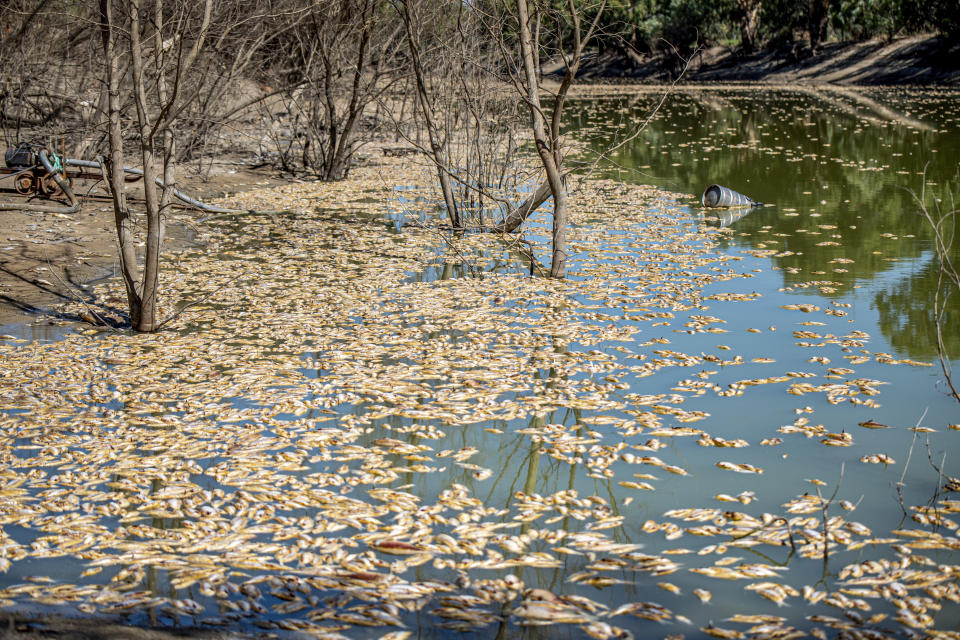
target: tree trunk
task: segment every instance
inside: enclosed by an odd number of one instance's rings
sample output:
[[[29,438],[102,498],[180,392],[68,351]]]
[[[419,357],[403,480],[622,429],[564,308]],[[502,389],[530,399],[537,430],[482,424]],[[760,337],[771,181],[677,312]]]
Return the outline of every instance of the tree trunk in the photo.
[[[104,57],[107,91],[108,134],[110,149],[110,158],[107,164],[108,176],[113,205],[121,274],[125,287],[131,324],[136,327],[140,324],[141,310],[141,298],[137,289],[138,270],[133,235],[133,226],[126,200],[123,166],[124,160],[120,120],[119,65],[112,11],[111,0],[100,0],[100,26]]]
[[[157,194],[154,137],[147,109],[147,95],[144,83],[144,61],[140,37],[139,0],[128,0],[131,15],[130,33],[131,70],[133,75],[134,100],[136,107],[143,172],[143,182],[147,222],[146,252],[141,293],[141,312],[139,320],[134,326],[137,331],[146,332],[156,331],[158,324],[158,294],[159,258],[161,246],[160,235],[160,205]]]
[[[159,233],[161,245],[165,237],[165,217],[173,197],[173,192],[176,186],[175,157],[176,150],[174,134],[169,123],[165,118],[160,129],[162,150],[162,176],[163,186],[160,196],[159,204],[160,218],[159,222],[160,226]],[[159,71],[157,78],[157,91],[159,103],[163,105],[168,104],[168,94],[165,70],[166,62],[166,55],[163,43],[163,0],[155,0],[154,26],[156,30],[155,35],[156,66]]]
[[[739,0],[739,4],[743,14],[740,20],[741,46],[745,51],[751,51],[756,47],[759,28],[759,17],[762,6],[762,0]]]
[[[566,235],[568,216],[567,193],[561,177],[561,185],[556,189],[551,189],[554,194],[554,208],[552,232],[552,244],[553,242],[550,276],[556,278],[560,278],[565,276],[567,258]]]
[[[418,99],[428,134],[433,161],[436,165],[442,193],[450,222],[453,227],[460,228],[462,223],[453,193],[450,177],[445,168],[446,164],[445,149],[446,141],[441,139],[435,123],[420,59],[420,52],[413,36],[413,30],[409,4],[405,0],[401,0],[402,11],[400,11],[403,20],[414,73]]]
[[[567,199],[558,161],[557,141],[554,136],[548,137],[547,127],[539,96],[539,85],[533,48],[539,44],[534,43],[530,29],[530,19],[527,0],[518,0],[517,4],[521,53],[526,94],[526,100],[530,114],[535,144],[543,166],[554,202],[553,247],[553,257],[550,275],[554,277],[563,277],[565,273],[566,256],[565,249],[565,224],[567,217]],[[561,87],[554,110],[554,120],[559,119],[558,109],[562,109],[562,96],[563,86],[568,84],[569,70]]]
[[[500,233],[510,233],[514,231],[544,202],[553,195],[548,181],[543,181],[532,194],[519,205],[510,211],[498,225],[493,230]]]
[[[819,50],[820,45],[826,36],[826,32],[829,9],[829,0],[810,0],[809,9],[809,38],[812,53],[816,54]]]

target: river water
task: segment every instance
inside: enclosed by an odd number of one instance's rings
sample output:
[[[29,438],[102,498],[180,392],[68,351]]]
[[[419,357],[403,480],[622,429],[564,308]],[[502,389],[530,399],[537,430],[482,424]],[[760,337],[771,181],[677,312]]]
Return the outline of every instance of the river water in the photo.
[[[752,88],[678,90],[633,140],[610,152],[610,145],[648,116],[661,95],[648,89],[605,94],[572,102],[570,129],[581,162],[604,150],[596,177],[665,189],[652,195],[625,189],[581,209],[571,231],[570,278],[563,284],[525,277],[523,261],[477,237],[451,254],[432,234],[369,223],[369,215],[306,208],[273,220],[227,222],[198,238],[209,247],[170,258],[170,286],[189,293],[225,287],[162,336],[71,333],[59,341],[5,345],[2,397],[4,452],[2,596],[11,606],[117,615],[132,623],[302,631],[316,636],[379,637],[397,620],[419,637],[614,637],[617,627],[638,636],[828,637],[842,633],[897,637],[927,629],[957,632],[960,403],[950,397],[939,360],[934,316],[940,308],[946,363],[960,366],[960,302],[937,292],[938,257],[917,197],[933,212],[959,194],[960,119],[955,92],[877,89],[861,94]],[[735,215],[699,207],[699,193],[716,182],[767,204]],[[408,211],[418,199],[405,188],[395,207]],[[543,240],[544,216],[531,225],[531,240]]]

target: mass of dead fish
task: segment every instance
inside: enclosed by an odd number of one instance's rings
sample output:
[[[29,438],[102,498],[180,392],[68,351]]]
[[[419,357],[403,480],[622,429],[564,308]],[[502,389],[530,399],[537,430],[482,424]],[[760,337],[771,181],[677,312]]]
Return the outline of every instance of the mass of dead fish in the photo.
[[[220,219],[198,229],[199,248],[167,256],[162,276],[165,295],[191,307],[164,332],[145,336],[88,329],[52,343],[0,341],[0,571],[0,603],[74,606],[83,614],[151,615],[214,627],[251,625],[323,638],[347,637],[365,627],[395,628],[382,638],[405,639],[418,619],[450,631],[495,633],[498,626],[569,625],[599,640],[683,633],[723,638],[866,637],[956,637],[938,626],[938,612],[960,604],[957,522],[959,481],[945,474],[931,503],[904,506],[905,522],[880,531],[852,518],[858,506],[839,480],[799,486],[788,498],[772,500],[766,484],[795,449],[827,457],[849,448],[867,471],[881,473],[902,459],[866,447],[874,430],[933,433],[929,426],[884,424],[876,402],[886,383],[851,367],[925,364],[869,350],[869,334],[848,324],[842,307],[798,302],[778,306],[798,317],[796,328],[781,333],[802,354],[804,370],[776,370],[776,359],[702,341],[734,329],[710,305],[760,305],[760,294],[744,292],[742,258],[714,250],[717,232],[684,217],[673,194],[609,181],[593,180],[574,201],[570,279],[526,278],[516,267],[469,277],[475,265],[519,260],[506,242],[479,234],[442,240],[428,224],[388,232],[374,220],[421,216],[437,199],[416,167],[359,167],[349,184],[306,183],[247,193],[228,204],[287,213]],[[751,437],[734,436],[696,403],[701,395],[745,405],[772,389],[792,416],[770,420]],[[672,491],[682,502],[684,487],[714,479],[710,501],[641,512],[650,494]],[[829,563],[835,577],[826,584],[794,580],[791,568]],[[813,419],[807,402],[863,412],[847,422]],[[62,576],[24,576],[20,566],[52,558],[69,567]],[[711,612],[734,590],[742,613],[715,619]],[[120,282],[101,284],[102,297],[122,296]],[[415,185],[401,191],[383,187],[385,170],[392,184]],[[646,390],[644,379],[670,380]]]

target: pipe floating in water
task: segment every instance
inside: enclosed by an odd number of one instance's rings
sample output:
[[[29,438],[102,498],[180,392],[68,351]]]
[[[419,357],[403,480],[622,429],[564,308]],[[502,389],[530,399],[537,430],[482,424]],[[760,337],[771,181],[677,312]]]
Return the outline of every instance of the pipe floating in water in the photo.
[[[702,203],[704,207],[718,208],[745,207],[759,206],[764,203],[757,202],[746,196],[721,185],[711,184],[704,192],[702,198]]]

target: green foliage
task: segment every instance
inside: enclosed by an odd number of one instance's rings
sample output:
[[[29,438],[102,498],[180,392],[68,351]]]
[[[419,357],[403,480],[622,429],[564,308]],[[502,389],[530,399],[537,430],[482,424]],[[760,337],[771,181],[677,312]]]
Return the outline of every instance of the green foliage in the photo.
[[[611,0],[607,4],[598,27],[597,39],[601,50],[613,50],[622,52],[631,48],[635,50],[645,50],[650,37],[650,32],[644,27],[654,10],[655,0]],[[592,10],[587,16],[591,21],[595,14]]]
[[[945,17],[955,12],[945,10],[946,0],[864,0],[838,0],[831,21],[831,27],[835,35],[842,39],[865,39],[878,36],[890,37],[900,34],[937,30],[940,23],[936,16],[938,11]]]
[[[936,29],[954,43],[960,43],[960,13],[955,3],[951,0],[935,0],[931,3],[930,10],[932,22]],[[921,3],[924,0],[916,0]]]
[[[665,20],[661,37],[683,52],[688,52],[700,43],[707,43],[729,35],[731,28],[737,27],[732,19],[736,6],[731,2],[704,2],[700,0],[673,0],[666,3]]]
[[[739,43],[741,22],[751,4],[744,0],[610,0],[601,18],[598,40],[600,49],[651,51],[675,48],[682,53],[689,53],[696,45],[730,41]],[[859,40],[924,32],[937,32],[955,41],[960,40],[960,15],[955,0],[831,0],[829,6],[829,38]],[[804,39],[809,27],[809,3],[796,0],[764,0],[760,11],[759,28],[760,45]],[[590,2],[585,16],[592,20],[598,4]]]

